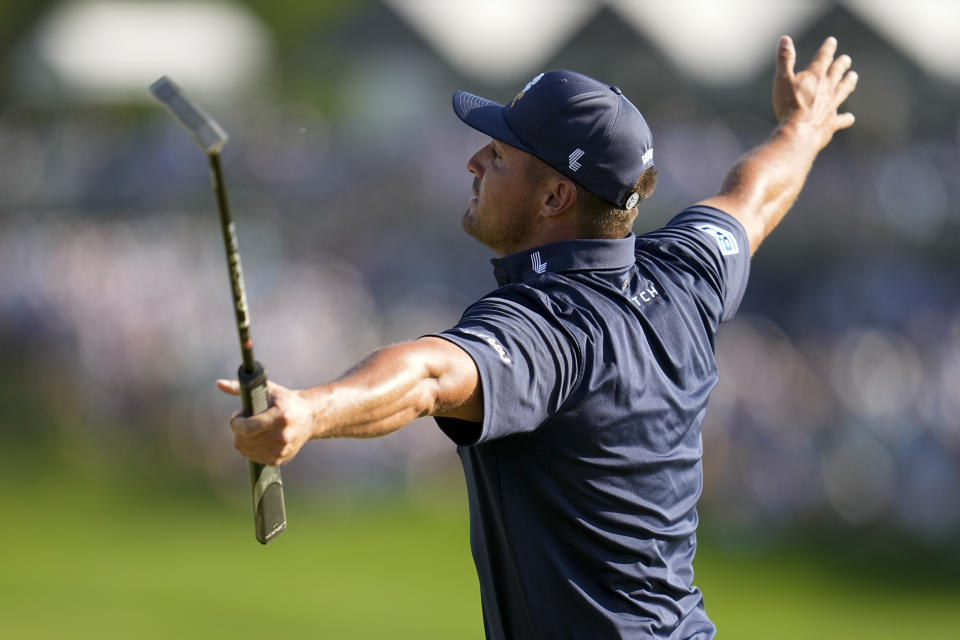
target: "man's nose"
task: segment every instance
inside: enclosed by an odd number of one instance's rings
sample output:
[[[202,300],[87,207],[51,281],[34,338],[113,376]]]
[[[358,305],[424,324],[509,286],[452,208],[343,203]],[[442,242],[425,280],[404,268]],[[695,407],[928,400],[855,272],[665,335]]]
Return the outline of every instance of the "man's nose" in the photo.
[[[487,145],[474,153],[468,161],[466,167],[469,172],[478,177],[482,177],[484,165],[483,158],[488,149],[489,145]]]

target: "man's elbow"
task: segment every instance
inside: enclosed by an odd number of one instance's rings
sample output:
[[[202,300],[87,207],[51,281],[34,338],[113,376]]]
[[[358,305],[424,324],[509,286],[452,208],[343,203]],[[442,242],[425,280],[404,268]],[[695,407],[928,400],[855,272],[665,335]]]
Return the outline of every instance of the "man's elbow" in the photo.
[[[769,233],[770,229],[761,205],[747,198],[734,196],[722,193],[697,203],[703,206],[708,206],[723,211],[733,217],[743,226],[749,242],[751,256],[755,253],[758,247]]]

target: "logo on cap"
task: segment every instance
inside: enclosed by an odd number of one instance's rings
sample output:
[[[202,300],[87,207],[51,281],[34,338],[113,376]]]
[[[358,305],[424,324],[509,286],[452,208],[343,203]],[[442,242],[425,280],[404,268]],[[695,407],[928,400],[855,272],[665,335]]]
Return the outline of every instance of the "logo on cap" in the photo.
[[[635,207],[638,203],[640,198],[638,194],[634,192],[629,197],[625,205],[625,209],[631,209]]]
[[[576,172],[582,167],[581,163],[577,161],[584,156],[585,152],[581,148],[577,148],[569,154],[568,158],[570,170]]]
[[[510,107],[512,107],[521,99],[522,99],[526,92],[533,86],[543,77],[544,73],[541,73],[536,76],[529,82],[526,85],[513,99],[510,104]]]

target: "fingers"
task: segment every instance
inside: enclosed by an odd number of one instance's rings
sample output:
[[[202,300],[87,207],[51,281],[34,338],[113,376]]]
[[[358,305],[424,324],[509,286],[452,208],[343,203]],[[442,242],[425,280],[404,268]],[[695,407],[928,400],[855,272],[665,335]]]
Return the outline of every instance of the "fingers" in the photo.
[[[259,414],[251,416],[244,416],[238,411],[232,417],[229,424],[233,434],[234,446],[245,458],[264,464],[275,465],[284,463],[292,459],[305,441],[309,439],[309,431],[304,429],[302,412],[298,413],[296,407],[297,394],[284,386],[268,381],[268,390],[273,406]],[[218,389],[231,395],[241,395],[241,389],[237,380],[220,379],[215,382]]]
[[[274,430],[281,430],[286,424],[286,420],[278,407],[272,407],[266,411],[257,415],[248,417],[237,414],[230,420],[230,426],[235,436],[247,439],[255,438]]]
[[[795,86],[796,80],[794,70],[796,55],[794,43],[789,36],[785,35],[779,39],[772,95],[774,113],[778,121],[782,121],[786,116],[796,108]]]
[[[777,73],[791,80],[794,75],[794,69],[796,57],[796,53],[793,41],[789,36],[783,35],[779,41],[776,69]]]
[[[856,71],[849,71],[840,82],[837,88],[838,105],[843,103],[855,89],[857,85],[859,77]]]
[[[235,449],[247,459],[262,464],[272,466],[276,466],[284,464],[294,457],[295,451],[291,450],[289,445],[285,444],[280,444],[268,446],[251,447],[241,444],[235,443]]]
[[[847,113],[838,114],[835,120],[835,127],[837,130],[844,129],[851,127],[855,123],[855,118],[853,114],[849,112],[845,112]]]
[[[240,396],[240,386],[238,380],[218,379],[216,382],[216,387],[225,393],[236,396]],[[271,397],[275,397],[290,392],[287,388],[272,381],[267,382],[269,392]]]
[[[290,451],[291,438],[286,425],[286,421],[276,408],[271,409],[255,416],[247,417],[236,415],[230,420],[230,426],[233,433],[235,449],[248,459],[265,464],[275,465],[289,460],[295,452]]]
[[[827,73],[829,79],[833,81],[835,84],[839,84],[844,75],[850,68],[852,64],[852,60],[849,55],[844,54],[836,58],[831,65]]]
[[[274,452],[267,452],[265,453],[254,453],[248,454],[244,453],[244,457],[253,462],[268,466],[279,466],[289,461],[289,458]]]
[[[216,387],[221,391],[230,395],[236,396],[240,396],[240,389],[239,382],[235,380],[219,379],[216,382]]]
[[[837,39],[830,35],[824,42],[818,50],[808,68],[809,71],[817,75],[822,75],[826,72],[832,61],[837,49]]]

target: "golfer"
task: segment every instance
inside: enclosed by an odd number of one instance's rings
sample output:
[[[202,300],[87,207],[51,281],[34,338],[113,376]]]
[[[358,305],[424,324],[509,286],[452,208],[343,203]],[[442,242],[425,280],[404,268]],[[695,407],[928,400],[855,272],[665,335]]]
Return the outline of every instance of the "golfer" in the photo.
[[[644,118],[618,88],[567,70],[539,74],[505,106],[459,91],[453,96],[455,114],[492,139],[468,160],[473,195],[461,221],[466,232],[495,251],[494,272],[499,287],[468,308],[458,323],[446,332],[378,350],[334,382],[299,391],[270,384],[274,407],[255,417],[231,419],[236,448],[249,459],[271,465],[286,463],[310,439],[385,436],[421,416],[432,416],[458,447],[468,490],[472,550],[479,578],[487,638],[712,638],[715,632],[693,580],[697,502],[702,486],[700,430],[709,394],[719,377],[712,347],[720,324],[734,316],[747,284],[750,256],[794,203],[816,156],[837,131],[853,125],[854,115],[837,111],[858,83],[848,55],[836,56],[837,41],[827,38],[805,71],[794,73],[795,49],[790,37],[780,39],[772,102],[779,123],[767,141],[735,163],[716,195],[687,208],[657,232],[632,235],[637,204],[652,193],[656,180],[653,139]],[[221,379],[219,389],[237,395],[237,383]]]

